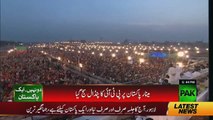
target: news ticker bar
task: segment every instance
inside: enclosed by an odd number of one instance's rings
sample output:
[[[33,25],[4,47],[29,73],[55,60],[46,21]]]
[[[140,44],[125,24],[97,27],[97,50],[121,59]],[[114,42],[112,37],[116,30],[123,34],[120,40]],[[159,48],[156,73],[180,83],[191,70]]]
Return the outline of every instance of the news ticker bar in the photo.
[[[87,85],[81,86],[83,85],[71,86],[46,86],[31,84],[24,84],[18,85],[20,84],[16,85],[15,85],[13,90],[14,92],[13,98],[14,102],[147,102],[145,101],[152,102],[162,102],[177,101],[179,100],[178,91],[178,86],[174,85],[168,86],[164,86],[158,85],[154,86],[148,85],[150,86],[140,86],[112,85]]]
[[[121,104],[122,103],[108,102],[74,102],[2,102],[4,103],[0,103],[0,116],[19,115],[139,115],[143,116],[152,115],[156,115],[177,116],[213,116],[213,102],[125,102]]]
[[[13,87],[13,101],[16,102],[175,102],[179,101],[183,102],[187,101],[192,102],[196,101],[197,94],[196,81],[189,80],[180,81],[180,85],[145,85],[141,86],[133,85],[91,85],[59,86],[43,86],[39,84],[18,84]]]

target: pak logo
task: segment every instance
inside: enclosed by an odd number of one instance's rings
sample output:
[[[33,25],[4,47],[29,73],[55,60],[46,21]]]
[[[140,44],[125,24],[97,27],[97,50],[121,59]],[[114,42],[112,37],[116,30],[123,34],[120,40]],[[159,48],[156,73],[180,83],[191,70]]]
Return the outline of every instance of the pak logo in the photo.
[[[194,90],[181,90],[181,91],[180,95],[183,96],[196,96],[195,93],[197,92]]]
[[[179,89],[179,101],[182,102],[195,102],[197,97],[197,93],[196,80],[180,80]]]
[[[197,112],[197,110],[198,104],[178,104],[180,105],[176,104],[174,105],[174,109],[179,109],[178,114],[196,114]]]

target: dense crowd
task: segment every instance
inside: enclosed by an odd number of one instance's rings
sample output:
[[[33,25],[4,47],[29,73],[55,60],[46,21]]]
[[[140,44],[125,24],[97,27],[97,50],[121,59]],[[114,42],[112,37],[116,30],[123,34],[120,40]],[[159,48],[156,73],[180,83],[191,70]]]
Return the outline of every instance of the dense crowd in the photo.
[[[155,83],[159,84],[159,80],[166,77],[166,74],[172,63],[176,62],[175,59],[169,58],[151,58],[144,55],[144,53],[151,52],[146,49],[142,50],[138,48],[132,47],[113,46],[113,45],[105,47],[96,47],[88,45],[71,44],[68,48],[64,45],[52,46],[46,46],[41,48],[35,47],[31,47],[23,53],[16,52],[12,52],[0,57],[1,57],[0,66],[0,100],[12,100],[11,93],[13,84],[23,84],[21,83],[30,84],[57,85],[58,84],[63,85],[86,84],[95,84],[100,83],[104,84],[103,80],[108,81],[115,83],[131,84],[135,83],[140,84],[148,84],[146,83],[155,84]],[[198,64],[192,69],[198,71],[198,69],[208,68],[208,62],[202,64]],[[186,67],[187,69],[184,68],[183,72],[188,71],[190,67]],[[187,60],[182,60],[183,64],[187,64]],[[99,79],[103,81],[94,81],[94,79]]]
[[[79,84],[89,84],[89,80],[72,72],[69,70],[64,69],[63,65],[56,61],[54,61],[40,53],[33,51],[28,51],[25,53],[18,54],[16,53],[11,53],[4,57],[1,57],[0,66],[0,79],[1,85],[0,83],[0,88],[1,100],[3,96],[6,97],[7,100],[10,99],[11,95],[12,86],[15,84],[21,84],[23,83],[28,84],[32,84],[55,85],[60,84],[64,85]]]
[[[102,51],[101,53],[98,49],[87,50],[83,50],[78,48],[78,46],[73,46],[73,51],[66,51],[54,48],[49,48],[43,49],[47,54],[56,57],[60,57],[62,61],[72,65],[79,68],[79,64],[82,64],[82,70],[91,73],[92,75],[99,76],[107,80],[122,83],[128,82],[136,80],[141,80],[142,83],[145,83],[149,81],[157,82],[165,73],[168,69],[169,65],[173,61],[171,59],[153,58],[147,59],[143,61],[145,62],[141,62],[138,60],[144,56],[139,56],[132,53],[134,51],[132,51],[127,54],[126,54],[120,50],[119,52]]]

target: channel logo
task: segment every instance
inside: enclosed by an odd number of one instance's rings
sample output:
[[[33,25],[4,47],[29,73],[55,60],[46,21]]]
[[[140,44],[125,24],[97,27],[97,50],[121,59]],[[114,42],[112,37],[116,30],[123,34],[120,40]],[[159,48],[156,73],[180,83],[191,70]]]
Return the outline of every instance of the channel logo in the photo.
[[[197,93],[196,80],[179,80],[179,101],[182,102],[195,102],[197,97]]]

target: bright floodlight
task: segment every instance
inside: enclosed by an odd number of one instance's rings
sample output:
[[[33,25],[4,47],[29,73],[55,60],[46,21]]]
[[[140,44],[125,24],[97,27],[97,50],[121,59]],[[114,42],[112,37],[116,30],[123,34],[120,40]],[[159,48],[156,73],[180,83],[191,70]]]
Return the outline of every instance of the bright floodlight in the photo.
[[[101,56],[103,56],[103,53],[98,54]]]
[[[82,63],[79,63],[79,67],[82,68],[83,67]]]
[[[141,54],[142,55],[144,55],[143,51]]]
[[[128,56],[127,59],[130,60],[133,58],[130,56]]]
[[[177,53],[178,57],[183,57],[184,56],[184,52],[181,51]]]
[[[114,53],[113,52],[112,57],[115,57],[117,55]]]
[[[91,53],[94,55],[94,52]]]
[[[145,59],[144,58],[140,58],[139,60],[140,64],[145,62]]]
[[[61,57],[56,58],[59,60],[61,60]]]

